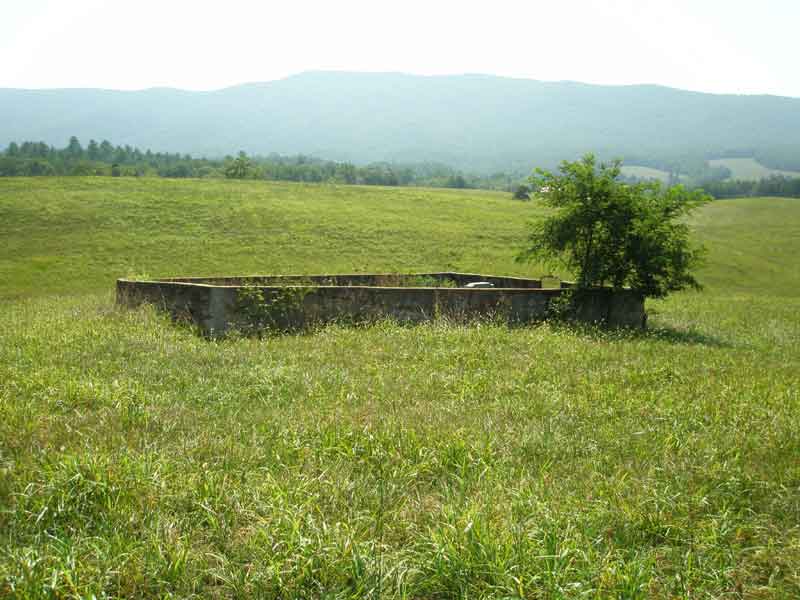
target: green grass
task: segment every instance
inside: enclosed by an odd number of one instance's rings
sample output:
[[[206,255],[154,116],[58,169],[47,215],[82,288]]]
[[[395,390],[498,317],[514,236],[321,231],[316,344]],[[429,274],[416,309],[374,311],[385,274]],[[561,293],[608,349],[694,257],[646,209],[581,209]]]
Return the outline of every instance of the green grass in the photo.
[[[643,179],[654,179],[665,183],[669,180],[670,174],[669,172],[649,167],[632,165],[626,165],[622,166],[622,175],[633,177],[637,177]]]
[[[494,194],[242,183],[52,179],[0,181],[1,293],[4,297],[0,339],[0,595],[21,598],[73,597],[462,598],[796,598],[800,593],[800,303],[797,261],[800,200],[752,199],[714,202],[694,218],[695,231],[711,250],[702,277],[709,289],[650,304],[651,330],[637,334],[548,325],[514,328],[491,322],[463,326],[440,321],[411,328],[387,322],[365,327],[329,326],[310,333],[262,339],[204,340],[150,310],[124,311],[112,306],[112,279],[128,267],[158,275],[458,268],[485,272],[528,273],[510,259],[537,207]]]
[[[709,167],[726,167],[732,171],[731,179],[748,180],[756,180],[769,177],[773,175],[784,176],[792,178],[800,176],[800,172],[779,170],[766,167],[753,158],[731,158],[727,159],[713,159],[708,161]],[[652,179],[667,182],[669,178],[669,172],[649,167],[630,165],[623,165],[622,170],[623,175],[647,179]]]
[[[99,178],[47,179],[16,179],[0,181],[0,235],[5,247],[0,259],[0,297],[31,296],[51,293],[68,294],[110,290],[115,279],[131,271],[159,275],[341,273],[405,270],[450,269],[526,274],[532,268],[513,262],[527,220],[539,213],[530,203],[512,202],[509,194],[433,190],[229,181],[135,180]]]
[[[731,178],[743,180],[756,180],[769,177],[775,175],[790,177],[800,177],[800,172],[792,171],[783,171],[766,167],[752,158],[730,158],[726,159],[716,159],[707,161],[711,167],[724,166],[731,170]]]

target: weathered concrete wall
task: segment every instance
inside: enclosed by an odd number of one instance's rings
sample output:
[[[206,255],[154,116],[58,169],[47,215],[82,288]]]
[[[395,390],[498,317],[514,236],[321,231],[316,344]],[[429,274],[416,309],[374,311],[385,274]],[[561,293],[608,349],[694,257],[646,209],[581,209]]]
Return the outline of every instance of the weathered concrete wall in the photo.
[[[644,298],[640,295],[629,290],[596,289],[586,292],[582,292],[576,301],[576,320],[592,323],[602,323],[617,327],[645,328],[647,317],[644,307]]]
[[[443,275],[460,286],[473,281],[488,281],[505,287],[471,289],[459,287],[379,287],[397,282],[398,275],[301,276],[281,278],[258,278],[259,281],[280,281],[285,284],[252,287],[253,278],[223,278],[179,279],[141,282],[120,279],[117,283],[117,303],[130,306],[146,302],[168,311],[175,319],[190,321],[210,335],[222,334],[230,328],[243,325],[248,310],[239,294],[244,285],[260,293],[257,309],[276,307],[287,290],[297,290],[296,305],[282,308],[278,322],[282,326],[302,326],[339,321],[356,322],[370,321],[388,317],[404,321],[417,322],[441,316],[457,319],[496,317],[512,322],[523,323],[545,319],[550,313],[552,301],[564,294],[567,288],[541,289],[540,281],[469,274],[446,273],[424,275]],[[612,326],[643,327],[646,319],[643,298],[631,292],[601,289],[582,293],[575,316],[582,321],[604,323]],[[286,286],[301,280],[311,286]],[[319,285],[323,282],[336,282],[332,285]]]
[[[174,282],[144,281],[134,281],[118,279],[116,290],[116,304],[134,307],[144,303],[152,304],[158,309],[168,311],[175,320],[193,323],[206,332],[221,332],[228,328],[225,300],[226,294],[224,289],[206,285],[198,285]]]
[[[432,272],[430,273],[396,274],[351,274],[317,275],[229,276],[190,278],[176,278],[160,279],[159,281],[194,283],[223,286],[258,285],[268,286],[275,285],[298,285],[349,286],[406,287],[428,287],[417,283],[422,279],[434,280],[461,287],[469,283],[484,281],[491,282],[496,288],[542,288],[542,280],[513,277],[505,277],[477,274],[450,272]]]

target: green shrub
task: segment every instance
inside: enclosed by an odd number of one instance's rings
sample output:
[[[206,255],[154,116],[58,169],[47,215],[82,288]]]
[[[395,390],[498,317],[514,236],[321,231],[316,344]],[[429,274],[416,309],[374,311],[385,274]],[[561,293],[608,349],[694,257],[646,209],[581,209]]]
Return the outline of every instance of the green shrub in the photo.
[[[559,175],[538,169],[530,180],[542,203],[555,210],[554,214],[533,225],[528,240],[528,247],[519,255],[519,259],[539,259],[560,261],[577,275],[578,289],[609,285],[616,289],[628,287],[647,297],[663,297],[672,291],[701,286],[692,273],[702,257],[703,249],[690,243],[688,226],[684,219],[692,210],[711,199],[701,191],[689,191],[680,186],[663,188],[658,181],[629,185],[620,181],[621,161],[597,167],[594,156],[589,154],[579,161],[561,163]]]

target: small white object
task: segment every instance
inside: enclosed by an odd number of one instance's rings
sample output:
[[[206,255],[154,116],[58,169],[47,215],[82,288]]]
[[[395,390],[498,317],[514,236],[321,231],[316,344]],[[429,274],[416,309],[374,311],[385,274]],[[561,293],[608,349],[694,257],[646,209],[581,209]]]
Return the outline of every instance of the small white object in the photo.
[[[493,288],[494,286],[492,283],[484,281],[474,282],[468,283],[463,287],[470,288]]]

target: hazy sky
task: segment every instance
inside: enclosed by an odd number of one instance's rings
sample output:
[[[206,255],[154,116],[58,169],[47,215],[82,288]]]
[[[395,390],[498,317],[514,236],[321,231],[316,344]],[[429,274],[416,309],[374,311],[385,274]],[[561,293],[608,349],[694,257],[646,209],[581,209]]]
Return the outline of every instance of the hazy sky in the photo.
[[[131,2],[92,0],[0,0],[0,87],[95,87],[130,89],[165,86],[199,90],[219,88],[240,83],[275,79],[308,70],[398,71],[421,74],[485,73],[545,80],[571,80],[608,84],[653,83],[693,90],[726,93],[766,93],[800,97],[800,0],[526,0],[445,0],[216,1],[142,0]]]

